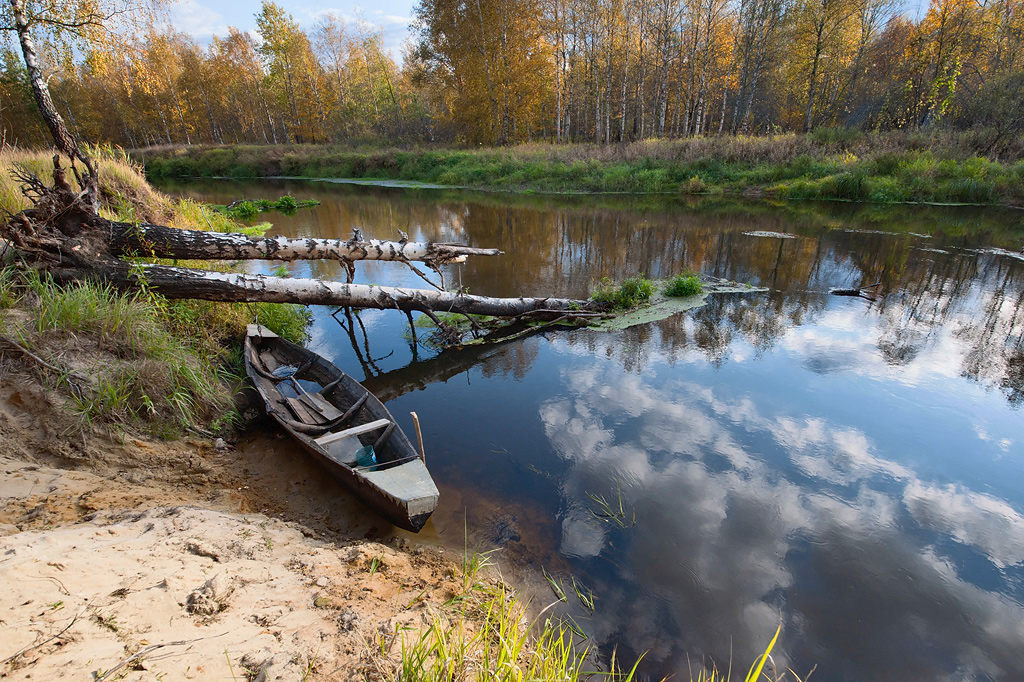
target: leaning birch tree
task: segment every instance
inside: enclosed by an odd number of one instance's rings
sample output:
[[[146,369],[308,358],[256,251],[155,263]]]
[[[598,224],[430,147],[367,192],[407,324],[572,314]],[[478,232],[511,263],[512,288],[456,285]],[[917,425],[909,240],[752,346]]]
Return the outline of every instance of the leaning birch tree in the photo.
[[[154,17],[163,0],[5,0],[0,6],[0,29],[16,36],[26,67],[28,78],[36,105],[53,139],[56,150],[71,161],[71,167],[80,187],[80,201],[94,212],[99,206],[98,174],[96,164],[59,112],[50,93],[40,51],[44,44],[56,49],[80,47],[102,47],[113,42],[113,27],[132,28],[141,20]],[[84,165],[84,172],[78,170],[76,161]]]

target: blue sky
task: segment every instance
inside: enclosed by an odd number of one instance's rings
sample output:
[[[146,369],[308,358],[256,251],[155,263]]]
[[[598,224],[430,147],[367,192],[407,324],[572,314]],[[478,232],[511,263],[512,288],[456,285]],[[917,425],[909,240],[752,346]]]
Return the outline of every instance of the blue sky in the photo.
[[[321,16],[331,11],[351,23],[362,20],[385,31],[385,44],[396,60],[401,60],[401,47],[408,34],[408,28],[417,0],[373,0],[369,2],[356,2],[352,0],[276,0],[305,30],[310,30]],[[244,31],[255,31],[255,15],[261,10],[262,0],[178,0],[170,8],[170,19],[175,28],[192,35],[201,42],[208,42],[214,35],[225,36],[230,25]]]

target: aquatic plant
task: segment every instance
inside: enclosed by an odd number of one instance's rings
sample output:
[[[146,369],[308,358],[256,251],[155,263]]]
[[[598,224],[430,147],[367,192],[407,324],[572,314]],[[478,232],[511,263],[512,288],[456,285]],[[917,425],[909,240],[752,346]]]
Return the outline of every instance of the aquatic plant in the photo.
[[[258,199],[254,201],[242,200],[228,206],[218,205],[213,206],[223,214],[235,219],[245,221],[250,221],[254,219],[261,213],[276,210],[286,215],[294,215],[299,208],[304,208],[319,205],[319,201],[311,199],[299,200],[290,195],[284,195],[276,201],[272,201],[265,199]]]
[[[587,497],[597,504],[598,509],[591,509],[590,513],[596,518],[605,522],[612,523],[621,528],[625,528],[635,526],[636,522],[635,510],[627,514],[623,500],[621,486],[621,479],[617,483],[617,492],[615,501],[610,501],[600,494],[586,493]]]
[[[698,275],[688,272],[686,273],[678,274],[669,281],[664,290],[665,295],[671,297],[682,297],[698,295],[703,292],[703,286]]]
[[[617,285],[609,278],[603,278],[600,285],[591,295],[591,299],[597,302],[610,304],[616,308],[631,308],[649,300],[655,291],[655,283],[641,274],[623,280]]]

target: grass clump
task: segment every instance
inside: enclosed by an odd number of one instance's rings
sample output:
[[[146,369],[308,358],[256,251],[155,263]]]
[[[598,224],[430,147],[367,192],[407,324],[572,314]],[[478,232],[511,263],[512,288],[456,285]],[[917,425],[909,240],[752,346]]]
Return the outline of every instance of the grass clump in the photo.
[[[502,579],[482,579],[480,572],[490,566],[487,554],[474,552],[463,557],[462,591],[447,602],[421,628],[399,627],[395,631],[380,634],[372,653],[377,670],[385,680],[407,682],[512,682],[543,681],[580,682],[591,679],[602,679],[608,682],[631,682],[637,678],[642,655],[628,670],[620,666],[614,651],[602,670],[594,670],[597,662],[590,647],[581,645],[588,637],[570,615],[565,620],[546,614],[565,597],[549,605],[531,620],[528,616],[529,608]],[[763,653],[756,657],[743,682],[771,681],[781,682],[789,671],[768,670],[771,654],[781,632],[781,625]],[[727,682],[729,675],[723,675],[712,665],[689,676],[692,682]],[[392,653],[397,647],[400,656],[396,662]],[[588,597],[592,608],[593,594]]]
[[[698,275],[694,273],[683,273],[677,275],[671,279],[663,290],[665,295],[671,297],[685,297],[698,295],[703,292],[703,286]]]
[[[69,408],[78,416],[83,427],[100,424],[143,429],[162,437],[173,437],[192,427],[213,423],[226,424],[233,407],[231,386],[239,383],[242,372],[240,345],[246,323],[254,318],[287,338],[302,338],[308,318],[304,307],[276,304],[240,305],[187,300],[169,301],[148,290],[122,293],[109,286],[83,282],[62,286],[32,271],[23,274],[11,267],[0,272],[0,298],[11,302],[0,315],[0,332],[67,371],[55,379],[68,390]],[[23,300],[31,300],[33,305],[16,308]]]
[[[608,278],[603,278],[600,285],[591,295],[591,299],[600,303],[610,304],[612,307],[621,309],[634,307],[649,300],[655,291],[655,283],[641,274],[627,278],[617,285]]]
[[[17,290],[17,272],[15,268],[11,267],[0,268],[0,310],[14,307],[20,298]]]
[[[224,352],[201,335],[179,336],[168,322],[166,301],[152,294],[119,292],[108,286],[85,283],[60,286],[48,279],[30,275],[25,285],[38,299],[39,305],[30,311],[31,335],[20,335],[42,354],[52,354],[59,349],[76,356],[77,374],[89,378],[89,385],[70,392],[74,409],[85,423],[113,423],[126,426],[135,423],[148,423],[160,433],[204,423],[231,408],[231,393],[221,380]]]
[[[556,680],[572,682],[588,679],[595,673],[586,669],[591,650],[576,646],[570,629],[552,618],[540,619],[546,609],[532,623],[527,616],[527,607],[502,580],[481,580],[477,573],[488,564],[485,556],[475,552],[472,558],[464,562],[463,593],[446,603],[446,612],[438,614],[420,631],[397,632],[390,636],[382,634],[380,652],[385,657],[396,642],[400,642],[400,662],[384,666],[384,679],[407,682],[486,680],[490,682],[521,682],[525,680]],[[613,656],[609,672],[597,673],[611,682],[630,682],[636,675],[636,665],[627,673],[618,668]]]

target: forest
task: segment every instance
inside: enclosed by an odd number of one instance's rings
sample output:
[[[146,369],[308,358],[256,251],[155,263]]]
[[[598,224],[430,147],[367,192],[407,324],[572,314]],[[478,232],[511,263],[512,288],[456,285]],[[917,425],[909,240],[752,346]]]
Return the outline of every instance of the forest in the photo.
[[[613,143],[647,139],[814,131],[821,128],[974,130],[982,133],[981,153],[998,156],[1000,146],[1024,131],[1024,4],[1019,0],[934,0],[917,20],[896,0],[420,0],[412,32],[398,60],[385,49],[382,30],[327,14],[307,31],[280,5],[263,0],[254,35],[236,29],[203,45],[151,12],[118,40],[39,41],[39,55],[55,104],[79,140],[137,148],[163,144],[416,143],[504,145],[531,141]],[[15,40],[8,34],[0,56],[0,134],[7,145],[46,146],[51,138],[36,109],[27,73]]]

